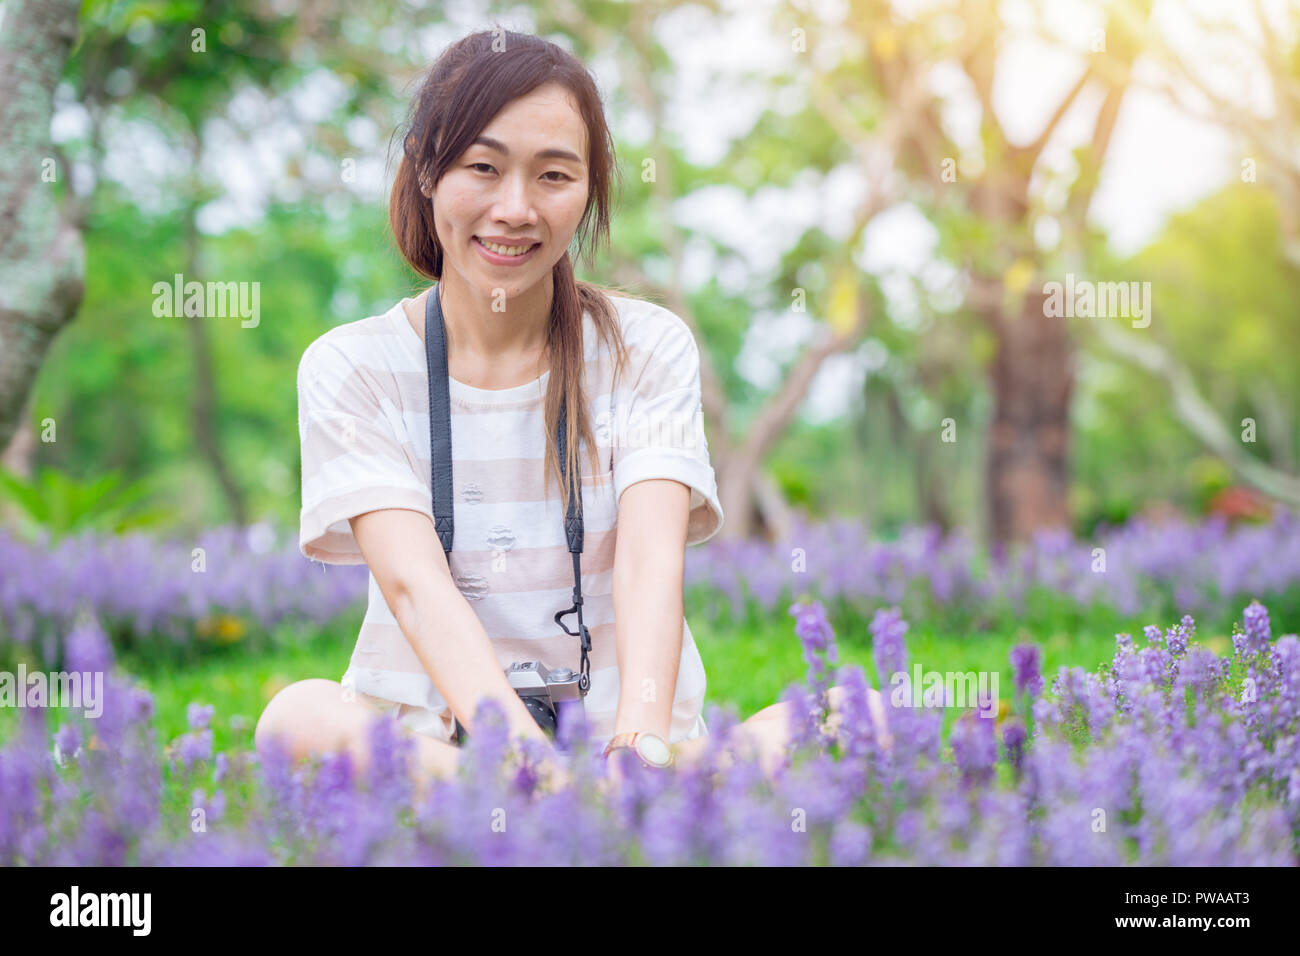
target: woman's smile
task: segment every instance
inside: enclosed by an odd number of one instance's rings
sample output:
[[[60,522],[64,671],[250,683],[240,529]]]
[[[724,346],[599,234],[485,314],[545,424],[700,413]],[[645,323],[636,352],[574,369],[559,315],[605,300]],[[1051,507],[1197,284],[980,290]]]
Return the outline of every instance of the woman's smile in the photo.
[[[501,245],[488,242],[475,235],[473,238],[475,246],[487,261],[492,264],[509,266],[518,265],[530,259],[541,246],[540,241],[527,247]]]

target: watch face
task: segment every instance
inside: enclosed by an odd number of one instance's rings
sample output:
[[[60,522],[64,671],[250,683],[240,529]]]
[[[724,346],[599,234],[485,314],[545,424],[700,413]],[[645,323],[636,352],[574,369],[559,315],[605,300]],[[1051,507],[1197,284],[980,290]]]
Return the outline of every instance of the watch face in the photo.
[[[663,766],[669,763],[671,756],[671,752],[666,742],[660,737],[653,734],[643,733],[638,736],[636,742],[636,748],[639,754],[646,762],[656,766]]]

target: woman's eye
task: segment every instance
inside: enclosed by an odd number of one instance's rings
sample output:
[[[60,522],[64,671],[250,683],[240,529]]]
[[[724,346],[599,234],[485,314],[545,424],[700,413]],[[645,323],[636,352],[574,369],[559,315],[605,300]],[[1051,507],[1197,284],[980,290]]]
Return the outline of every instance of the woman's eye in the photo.
[[[543,176],[554,176],[559,178],[548,180],[555,183],[570,181],[571,177],[560,171],[549,171]],[[493,166],[484,162],[468,164],[468,168],[475,169],[482,169],[485,171],[493,171]]]

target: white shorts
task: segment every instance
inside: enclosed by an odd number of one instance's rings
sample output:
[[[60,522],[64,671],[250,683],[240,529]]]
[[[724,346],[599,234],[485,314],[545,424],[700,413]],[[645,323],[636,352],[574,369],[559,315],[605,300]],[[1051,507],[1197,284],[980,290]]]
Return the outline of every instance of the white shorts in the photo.
[[[386,714],[393,714],[397,717],[398,723],[414,732],[447,742],[455,746],[459,745],[455,731],[455,719],[451,710],[447,709],[440,713],[425,708],[377,697],[357,690],[356,697]]]

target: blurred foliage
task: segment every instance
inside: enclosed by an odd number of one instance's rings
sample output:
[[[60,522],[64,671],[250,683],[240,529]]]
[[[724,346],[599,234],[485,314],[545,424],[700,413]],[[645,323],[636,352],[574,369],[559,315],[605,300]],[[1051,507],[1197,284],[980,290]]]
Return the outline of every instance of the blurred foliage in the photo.
[[[158,528],[173,521],[175,517],[168,509],[144,506],[150,489],[146,480],[125,485],[120,472],[112,472],[81,482],[55,469],[46,467],[40,469],[34,478],[28,479],[0,468],[0,501],[19,508],[20,534],[32,540],[39,531],[48,532],[52,541],[73,533],[89,530],[116,533],[139,528]]]
[[[153,282],[171,280],[172,268],[158,264],[179,262],[181,239],[171,219],[146,220],[113,188],[100,189],[88,245],[87,299],[78,320],[57,339],[38,382],[35,408],[59,422],[59,442],[38,445],[38,457],[75,473],[116,467],[131,475],[156,474],[163,504],[178,511],[192,527],[219,523],[223,516],[215,483],[198,458],[192,435],[190,393],[192,363],[187,329],[182,318],[160,318],[153,315]],[[386,308],[383,296],[403,290],[393,281],[391,253],[364,235],[380,225],[379,211],[353,205],[344,224],[331,222],[318,206],[273,206],[256,234],[238,229],[204,241],[206,273],[228,279],[260,283],[260,323],[244,328],[239,317],[209,319],[222,406],[215,422],[254,513],[296,523],[300,474],[297,422],[296,368],[304,347],[337,320],[361,317],[338,313],[348,305],[366,314]],[[340,242],[338,234],[357,237],[354,243]]]
[[[58,337],[36,384],[32,419],[56,418],[60,440],[35,446],[45,486],[5,492],[34,521],[73,523],[110,507],[109,485],[47,477],[115,473],[131,484],[148,480],[151,507],[194,529],[228,520],[227,505],[193,435],[195,362],[186,322],[152,315],[152,285],[184,270],[189,236],[185,210],[227,200],[209,170],[226,156],[254,153],[245,99],[300,106],[303,90],[323,72],[342,80],[341,95],[307,118],[286,110],[302,142],[270,182],[263,214],[248,226],[197,235],[201,279],[260,283],[260,324],[244,329],[237,318],[206,320],[216,375],[216,435],[252,515],[295,525],[299,507],[296,366],[307,344],[333,326],[379,313],[422,287],[394,250],[381,191],[349,188],[338,174],[340,158],[380,159],[430,56],[415,30],[445,15],[432,6],[388,0],[360,8],[324,1],[289,16],[273,3],[85,0],[82,29],[67,75],[71,94],[97,117],[91,131],[60,146],[75,161],[96,161],[95,134],[108,155],[149,127],[180,170],[156,177],[162,205],[146,203],[99,166],[87,234],[87,294],[78,320]],[[953,523],[980,526],[991,335],[944,282],[906,278],[902,293],[888,276],[860,274],[854,291],[871,310],[867,336],[855,354],[863,366],[848,416],[831,423],[800,422],[776,442],[765,468],[793,503],[816,517],[862,515],[884,533],[924,516],[923,498],[938,486]],[[1230,429],[1247,416],[1258,420],[1257,456],[1294,469],[1298,451],[1300,315],[1292,304],[1298,277],[1282,256],[1276,201],[1264,186],[1238,183],[1180,213],[1141,253],[1123,260],[1092,236],[1082,271],[1101,279],[1151,281],[1155,314],[1150,332],[1186,364]],[[1070,456],[1076,531],[1139,514],[1153,501],[1200,512],[1231,479],[1172,416],[1164,383],[1099,351],[1080,335]],[[768,271],[736,284],[752,268],[736,250],[700,230],[684,229],[685,246],[710,256],[708,278],[685,293],[740,437],[770,392],[743,375],[741,357],[770,336],[782,343],[824,331],[844,246],[817,220],[789,236],[788,248]],[[727,191],[734,202],[829,175],[855,156],[806,101],[791,110],[786,77],[771,84],[772,103],[724,156],[708,166],[690,161],[680,143],[660,141],[652,153],[682,198],[694,190]],[[581,274],[598,283],[638,272],[659,281],[671,275],[659,206],[639,173],[654,141],[622,138],[617,144],[622,180],[610,250]],[[933,257],[941,272],[974,265],[1004,274],[1016,266],[1003,252],[1033,248],[1031,234],[1006,235],[942,192],[922,211],[935,233]],[[639,20],[632,4],[583,3],[588,21],[628,45]],[[891,109],[865,80],[843,106],[870,133],[888,119]],[[673,70],[661,37],[643,50],[647,82],[661,95]],[[614,128],[639,107],[627,81],[603,90]],[[838,90],[851,89],[865,52],[832,67]],[[207,58],[190,52],[194,23],[207,29]],[[552,35],[590,58],[589,38]],[[189,154],[197,134],[209,153],[200,168]],[[938,440],[946,418],[959,423],[955,443]],[[806,292],[807,314],[792,311],[792,288]],[[792,348],[769,356],[785,371],[797,354]]]
[[[1300,315],[1293,303],[1300,276],[1285,260],[1275,196],[1255,185],[1233,184],[1173,217],[1152,243],[1128,260],[1118,260],[1099,250],[1091,272],[1112,281],[1150,281],[1152,308],[1150,333],[1185,365],[1230,432],[1237,435],[1243,417],[1257,419],[1257,436],[1251,455],[1293,469],[1300,442],[1300,384],[1294,376],[1294,356],[1300,352]],[[1194,514],[1203,514],[1214,496],[1234,482],[1227,465],[1207,452],[1172,415],[1167,385],[1158,377],[1099,352],[1081,355],[1079,385],[1075,401],[1074,468],[1077,529],[1086,532],[1100,520],[1138,514],[1149,501],[1168,501]]]

